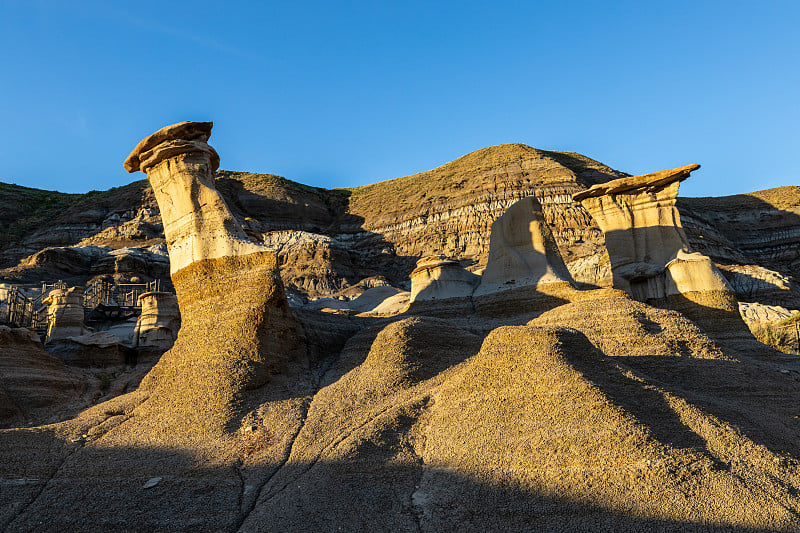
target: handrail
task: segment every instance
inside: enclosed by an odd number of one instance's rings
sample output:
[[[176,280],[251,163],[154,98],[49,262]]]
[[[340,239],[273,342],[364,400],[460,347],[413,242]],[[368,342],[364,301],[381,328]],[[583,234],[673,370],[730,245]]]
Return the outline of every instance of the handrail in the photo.
[[[0,322],[14,325],[20,327],[28,327],[38,329],[45,327],[47,322],[46,315],[42,310],[47,309],[41,303],[45,296],[54,289],[68,289],[67,284],[60,280],[54,283],[43,283],[41,293],[34,297],[30,297],[21,290],[20,286],[12,286],[8,288],[5,299],[0,299]],[[151,282],[139,284],[120,284],[97,281],[88,285],[84,292],[83,302],[85,310],[93,310],[99,306],[140,308],[139,298],[143,293],[158,291],[162,288],[161,281],[157,279]]]

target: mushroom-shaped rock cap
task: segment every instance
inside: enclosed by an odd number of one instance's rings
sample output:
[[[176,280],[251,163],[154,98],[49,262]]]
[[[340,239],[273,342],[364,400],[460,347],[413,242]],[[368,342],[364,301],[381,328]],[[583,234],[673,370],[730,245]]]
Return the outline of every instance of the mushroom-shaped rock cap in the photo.
[[[603,196],[609,194],[617,194],[626,192],[637,189],[661,187],[676,181],[682,181],[688,178],[691,172],[701,167],[698,163],[642,175],[623,178],[592,186],[591,188],[573,195],[573,201],[580,201],[587,198]]]
[[[458,262],[441,255],[434,255],[432,256],[426,256],[417,261],[415,269],[411,272],[410,277],[414,276],[418,273],[427,270],[439,267],[454,266],[461,268],[460,264]]]
[[[169,141],[194,141],[207,142],[210,136],[213,126],[213,122],[202,122],[184,121],[164,127],[140,141],[124,162],[124,168],[129,172],[135,172],[141,170],[140,166],[141,162],[140,157],[143,153],[151,150],[160,144]]]

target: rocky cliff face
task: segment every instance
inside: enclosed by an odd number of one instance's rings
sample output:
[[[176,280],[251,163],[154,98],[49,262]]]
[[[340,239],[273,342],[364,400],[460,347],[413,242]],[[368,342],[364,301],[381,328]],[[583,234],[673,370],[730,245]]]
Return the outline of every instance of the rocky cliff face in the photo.
[[[325,189],[307,186],[273,175],[218,170],[215,186],[250,238],[276,251],[287,292],[294,300],[342,295],[366,278],[385,281],[409,290],[409,276],[419,258],[430,255],[446,255],[474,272],[484,267],[487,259],[491,224],[514,202],[529,195],[539,199],[547,223],[574,279],[579,283],[610,287],[611,271],[602,233],[586,210],[570,196],[593,185],[627,175],[579,154],[538,150],[518,143],[481,149],[430,171],[352,189]],[[151,246],[164,243],[161,219],[151,188],[144,180],[119,188],[75,198],[66,194],[46,227],[33,215],[42,212],[33,200],[46,191],[25,190],[27,204],[15,196],[18,206],[0,221],[4,237],[0,249],[0,263],[10,268],[0,272],[7,280],[60,279],[108,275],[127,281],[134,276],[144,280],[167,277],[163,262],[147,251],[160,252]],[[749,194],[717,198],[679,198],[677,206],[691,247],[721,264],[738,268],[736,285],[749,294],[745,300],[761,298],[752,292],[754,284],[775,293],[759,268],[770,270],[790,284],[800,279],[800,187],[794,186]],[[102,256],[76,259],[70,251],[41,251],[48,247],[67,247],[76,252],[78,244],[110,247]],[[779,304],[794,308],[795,289],[782,293]],[[28,237],[18,234],[21,223],[32,224]],[[139,258],[120,261],[118,256]]]
[[[438,254],[465,260],[478,269],[486,265],[491,224],[515,201],[533,195],[540,201],[545,218],[576,281],[596,283],[605,275],[603,269],[575,269],[575,263],[601,249],[603,241],[602,234],[586,211],[572,200],[571,195],[592,185],[626,175],[578,154],[538,150],[521,144],[493,146],[476,151],[431,171],[354,189],[350,198],[349,213],[363,220],[362,229],[360,236],[365,241],[382,239],[393,244],[397,255],[417,257]]]
[[[584,209],[571,201],[571,194],[589,186],[625,175],[579,154],[543,151],[517,143],[481,149],[431,171],[353,189],[328,190],[306,186],[272,175],[219,171],[216,180],[218,189],[251,238],[278,248],[287,287],[312,298],[336,293],[366,277],[385,276],[398,285],[406,284],[419,256],[441,254],[460,260],[474,271],[486,265],[491,224],[516,200],[533,194],[542,202],[544,215],[577,281],[600,284],[608,275],[607,261],[595,254],[602,249],[603,236]],[[13,266],[27,254],[39,252],[42,248],[77,244],[106,245],[113,248],[138,247],[164,242],[151,188],[142,181],[81,200],[32,236],[10,243],[0,252],[7,266]],[[319,277],[320,267],[332,272]]]
[[[678,203],[688,236],[693,247],[721,263],[758,265],[798,280],[800,274],[800,186],[787,186],[778,188],[754,192],[749,194],[710,198],[680,198]]]

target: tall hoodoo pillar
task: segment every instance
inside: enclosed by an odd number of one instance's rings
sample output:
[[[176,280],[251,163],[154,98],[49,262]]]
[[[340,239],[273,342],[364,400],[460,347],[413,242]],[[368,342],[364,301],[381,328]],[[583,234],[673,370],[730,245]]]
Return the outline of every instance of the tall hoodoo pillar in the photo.
[[[171,273],[175,273],[197,260],[242,255],[263,250],[248,239],[242,228],[236,221],[214,185],[214,175],[219,166],[219,155],[207,142],[213,126],[213,122],[190,122],[186,121],[165,127],[142,140],[124,162],[125,169],[129,172],[140,170],[146,173],[154,191],[164,224],[164,231],[170,257]]]
[[[597,185],[572,196],[587,209],[603,231],[611,263],[614,287],[624,290],[638,300],[655,304],[664,303],[703,323],[706,329],[730,328],[730,321],[740,322],[737,303],[733,292],[724,277],[709,258],[699,253],[692,252],[682,226],[676,203],[680,182],[688,178],[691,172],[699,168],[697,164],[685,166],[644,175],[624,178]]]
[[[125,170],[146,172],[160,209],[170,257],[170,272],[177,294],[181,325],[174,345],[143,380],[140,389],[151,392],[148,400],[137,409],[144,422],[158,426],[154,433],[173,439],[178,425],[187,433],[200,435],[225,432],[249,392],[270,381],[271,375],[282,372],[290,365],[306,365],[305,337],[288,305],[279,273],[275,254],[249,240],[214,185],[214,174],[219,165],[219,156],[207,142],[213,126],[212,122],[182,122],[161,129],[141,141],[125,161]]]

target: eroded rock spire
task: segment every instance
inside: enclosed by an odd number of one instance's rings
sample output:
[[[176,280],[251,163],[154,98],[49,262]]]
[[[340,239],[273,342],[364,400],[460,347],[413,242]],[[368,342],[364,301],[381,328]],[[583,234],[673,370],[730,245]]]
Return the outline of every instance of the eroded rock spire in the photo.
[[[242,255],[263,250],[248,239],[242,228],[236,221],[214,184],[214,175],[219,165],[219,155],[207,142],[213,126],[213,122],[192,122],[186,121],[164,127],[141,141],[124,162],[124,168],[129,172],[140,170],[146,173],[154,191],[164,224],[164,231],[169,251],[171,270],[173,274],[197,260]]]
[[[707,256],[692,251],[682,225],[676,203],[680,183],[701,166],[693,164],[648,174],[623,178],[596,185],[572,196],[587,209],[603,231],[611,263],[614,287],[624,290],[638,300],[656,305],[666,305],[685,314],[699,323],[708,331],[727,335],[732,332],[747,331],[739,315],[737,300],[726,279]]]
[[[249,391],[259,388],[290,365],[304,367],[306,358],[305,337],[287,303],[274,252],[249,241],[214,185],[214,175],[219,163],[219,156],[207,143],[213,123],[209,122],[182,122],[161,129],[141,141],[126,160],[124,166],[129,172],[146,171],[160,208],[170,257],[171,277],[175,287],[182,321],[174,345],[143,380],[140,389],[150,395],[136,410],[141,424],[149,425],[148,434],[172,442],[176,434],[199,439],[222,434],[236,424]]]

